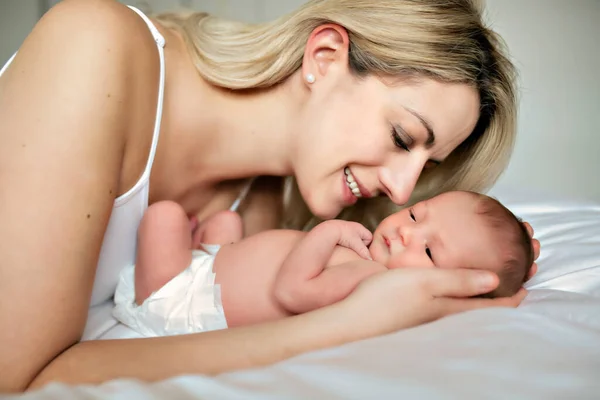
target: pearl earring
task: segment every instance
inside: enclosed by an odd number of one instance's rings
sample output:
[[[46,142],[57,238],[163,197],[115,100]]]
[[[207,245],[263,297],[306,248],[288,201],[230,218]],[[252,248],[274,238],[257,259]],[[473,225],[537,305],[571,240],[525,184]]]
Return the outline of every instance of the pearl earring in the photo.
[[[307,82],[311,84],[315,82],[316,79],[314,75],[310,73],[306,74],[306,78],[305,76]]]

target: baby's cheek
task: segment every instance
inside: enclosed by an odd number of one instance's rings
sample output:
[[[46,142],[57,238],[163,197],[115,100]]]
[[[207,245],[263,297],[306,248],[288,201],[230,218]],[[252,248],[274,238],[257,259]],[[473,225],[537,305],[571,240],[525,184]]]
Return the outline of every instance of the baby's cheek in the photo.
[[[394,255],[390,259],[388,263],[388,268],[392,269],[403,268],[428,268],[433,267],[431,260],[425,255],[416,254],[412,252],[405,252],[403,253]]]

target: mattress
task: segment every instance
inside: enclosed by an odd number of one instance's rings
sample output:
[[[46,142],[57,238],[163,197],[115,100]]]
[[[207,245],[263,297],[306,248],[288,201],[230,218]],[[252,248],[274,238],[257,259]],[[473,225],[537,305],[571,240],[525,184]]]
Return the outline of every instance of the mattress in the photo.
[[[490,192],[518,215],[532,224],[542,245],[538,273],[526,286],[530,293],[517,309],[489,309],[466,312],[411,329],[333,348],[304,354],[274,365],[215,376],[182,376],[154,383],[146,383],[133,380],[116,380],[97,387],[51,384],[40,390],[14,398],[31,399],[133,399],[137,398],[204,399],[380,399],[395,398],[440,399],[600,399],[600,203],[534,192],[520,188],[500,187]],[[108,339],[137,336],[110,318],[110,303],[91,310],[85,338]]]

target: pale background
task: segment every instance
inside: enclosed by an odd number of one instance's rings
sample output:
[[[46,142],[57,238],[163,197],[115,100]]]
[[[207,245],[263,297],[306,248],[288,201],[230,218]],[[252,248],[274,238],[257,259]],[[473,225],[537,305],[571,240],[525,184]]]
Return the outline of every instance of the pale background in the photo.
[[[596,71],[600,70],[600,0],[487,0],[487,18],[506,40],[520,72],[521,90],[521,104],[518,143],[510,165],[500,182],[508,185],[527,186],[544,191],[600,201],[600,179],[596,176],[600,171],[600,135],[598,131],[600,124],[600,81]],[[140,1],[132,0],[122,2],[137,6],[145,11],[158,11],[180,7],[193,8],[248,21],[263,21],[291,11],[304,0],[152,0]],[[0,0],[0,63],[4,63],[17,48],[42,13],[56,0]]]

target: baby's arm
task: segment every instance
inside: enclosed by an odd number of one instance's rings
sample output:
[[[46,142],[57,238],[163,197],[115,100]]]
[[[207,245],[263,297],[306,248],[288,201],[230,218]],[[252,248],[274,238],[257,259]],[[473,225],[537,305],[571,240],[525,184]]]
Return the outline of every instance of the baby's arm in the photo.
[[[192,240],[190,222],[182,207],[172,201],[161,201],[150,206],[144,214],[138,230],[138,245],[135,274],[136,304],[140,304],[155,291],[163,286],[187,267],[191,261]]]
[[[284,262],[276,278],[274,289],[275,299],[291,313],[304,313],[339,301],[349,295],[362,280],[371,275],[386,269],[383,265],[364,259],[370,256],[366,245],[370,242],[372,237],[370,232],[360,224],[346,221],[333,220],[322,223],[309,232],[292,250]],[[330,260],[334,251],[338,245],[352,249],[354,252],[348,251],[351,261],[338,265],[325,268]]]
[[[239,214],[233,211],[222,211],[216,213],[205,220],[196,228],[193,234],[192,243],[193,248],[200,248],[202,243],[208,244],[223,245],[237,242],[243,238],[243,231],[242,220]]]

